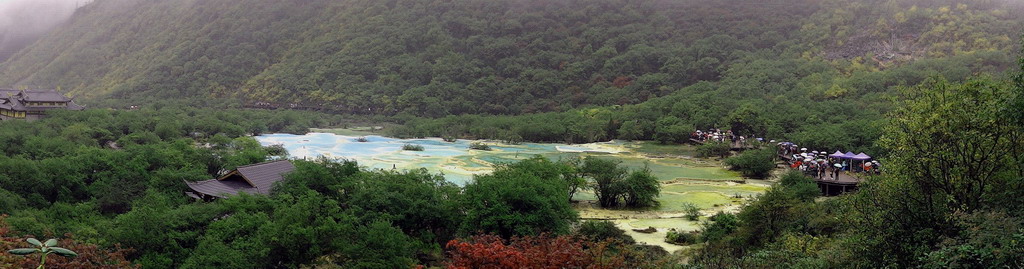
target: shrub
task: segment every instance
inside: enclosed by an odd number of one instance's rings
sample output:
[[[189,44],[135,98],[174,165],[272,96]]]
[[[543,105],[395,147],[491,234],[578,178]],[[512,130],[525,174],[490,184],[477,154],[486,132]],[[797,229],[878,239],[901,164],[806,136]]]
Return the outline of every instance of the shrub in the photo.
[[[770,149],[760,149],[758,150],[749,150],[737,156],[726,159],[725,163],[730,166],[730,169],[738,171],[745,177],[758,178],[764,178],[768,176],[770,172],[776,167],[775,161],[774,150]]]
[[[694,221],[698,220],[701,215],[700,208],[695,205],[691,203],[684,203],[683,208],[683,210],[688,220]]]
[[[720,212],[705,220],[701,225],[702,227],[701,240],[706,242],[709,241],[717,241],[734,232],[739,226],[739,218],[734,214]]]
[[[591,220],[582,222],[576,232],[578,234],[583,237],[587,238],[594,242],[600,242],[611,239],[619,241],[626,244],[634,244],[635,242],[633,238],[625,234],[625,232],[617,227],[612,222],[605,220]]]
[[[787,191],[791,193],[799,199],[803,201],[808,201],[812,200],[820,195],[820,190],[812,178],[809,177],[796,170],[791,170],[784,174],[780,179],[780,183]]]
[[[721,142],[710,142],[705,144],[704,144],[697,147],[696,152],[697,157],[707,158],[710,157],[719,157],[724,158],[730,155],[731,146],[727,143]]]
[[[424,151],[424,147],[422,145],[408,144],[404,144],[402,148],[403,150],[412,151]]]
[[[687,232],[679,232],[674,229],[667,232],[665,242],[672,244],[681,245],[687,245],[697,243],[700,236],[700,232],[695,231]]]
[[[472,142],[469,147],[470,149],[479,150],[483,150],[487,151],[491,150],[490,146],[482,142]]]

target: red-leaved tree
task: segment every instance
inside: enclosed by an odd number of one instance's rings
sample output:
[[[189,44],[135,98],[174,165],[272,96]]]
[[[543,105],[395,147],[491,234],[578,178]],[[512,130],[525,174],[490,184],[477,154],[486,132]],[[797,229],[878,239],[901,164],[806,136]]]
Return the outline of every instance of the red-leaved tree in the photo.
[[[447,267],[452,269],[475,268],[489,269],[496,268],[589,268],[597,269],[604,268],[625,268],[625,258],[608,250],[609,243],[593,243],[577,237],[569,236],[550,237],[545,235],[539,236],[513,237],[510,243],[495,235],[477,235],[465,241],[457,239],[449,241],[447,245],[449,257]]]

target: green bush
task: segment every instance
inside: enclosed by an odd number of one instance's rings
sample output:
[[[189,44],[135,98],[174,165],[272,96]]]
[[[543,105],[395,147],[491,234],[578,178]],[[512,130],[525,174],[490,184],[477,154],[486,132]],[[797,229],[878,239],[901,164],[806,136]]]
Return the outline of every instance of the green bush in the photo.
[[[719,212],[701,223],[702,231],[701,236],[701,240],[705,242],[710,241],[717,241],[734,232],[739,226],[739,218],[734,214]]]
[[[424,151],[424,147],[422,145],[408,144],[404,144],[402,148],[403,150],[412,151]]]
[[[733,170],[739,171],[744,177],[759,178],[766,178],[772,170],[776,167],[775,158],[773,149],[760,149],[758,150],[749,150],[737,156],[726,159],[725,163]]]
[[[568,188],[565,182],[558,179],[555,173],[537,173],[533,168],[537,165],[525,166],[498,166],[492,174],[474,176],[473,181],[464,186],[462,210],[465,215],[459,230],[463,236],[482,232],[496,234],[508,239],[514,236],[538,235],[543,233],[562,234],[570,232],[571,224],[579,217],[569,203]]]
[[[625,234],[625,232],[617,227],[612,222],[605,220],[591,220],[582,222],[576,232],[579,235],[596,242],[604,241],[610,239],[616,240],[628,244],[634,244],[635,240],[631,237]]]
[[[799,199],[804,201],[808,201],[812,200],[820,195],[820,190],[812,178],[807,176],[796,170],[790,170],[781,177],[780,183],[787,191],[791,193]]]
[[[683,208],[683,210],[688,220],[694,221],[698,220],[701,215],[700,208],[695,205],[691,203],[684,203]]]
[[[490,146],[482,142],[472,142],[469,146],[470,149],[478,150],[482,150],[487,151],[491,150]]]
[[[719,157],[724,158],[730,155],[731,146],[727,143],[721,142],[710,142],[705,144],[704,144],[697,147],[696,152],[697,157],[707,158],[710,157]]]
[[[666,235],[665,242],[672,244],[681,245],[686,245],[698,243],[700,236],[700,232],[696,231],[688,232],[679,232],[672,228]]]

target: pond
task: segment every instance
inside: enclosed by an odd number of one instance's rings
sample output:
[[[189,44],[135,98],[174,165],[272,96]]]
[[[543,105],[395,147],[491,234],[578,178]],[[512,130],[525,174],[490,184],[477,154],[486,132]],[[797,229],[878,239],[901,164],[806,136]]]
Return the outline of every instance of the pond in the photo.
[[[399,139],[373,135],[357,136],[332,133],[310,133],[305,135],[281,134],[269,134],[255,137],[262,145],[282,145],[293,158],[315,158],[321,156],[354,160],[364,167],[372,169],[426,169],[433,173],[440,173],[449,181],[463,186],[472,180],[473,175],[491,173],[495,164],[513,162],[539,155],[555,160],[580,156],[615,159],[631,169],[649,168],[663,183],[659,207],[645,210],[610,210],[597,208],[592,201],[596,199],[591,191],[578,192],[573,200],[582,201],[575,206],[583,219],[611,219],[639,242],[660,246],[671,252],[683,247],[665,244],[663,238],[668,229],[696,230],[698,222],[685,220],[682,215],[688,203],[701,209],[705,217],[720,211],[734,211],[747,200],[764,192],[768,186],[764,181],[747,185],[739,175],[722,167],[721,162],[687,157],[691,149],[640,142],[628,142],[618,141],[584,144],[527,143],[512,145],[491,141],[485,141],[493,150],[487,151],[469,149],[470,143],[482,141],[462,140],[447,143],[439,138],[411,139]],[[404,144],[421,145],[424,151],[406,151],[401,149]],[[652,234],[637,233],[630,229],[653,227],[658,231]],[[365,138],[367,142],[358,142],[358,138]]]
[[[623,165],[635,169],[649,167],[654,175],[663,181],[684,179],[701,180],[737,180],[739,175],[716,166],[701,166],[672,158],[650,158],[631,152],[632,143],[617,141],[574,145],[539,143],[525,143],[517,145],[511,145],[487,141],[493,150],[485,151],[469,149],[470,140],[459,140],[455,142],[445,142],[438,138],[414,139],[400,139],[378,136],[365,136],[366,142],[358,142],[359,136],[350,136],[327,133],[310,133],[305,135],[281,134],[269,134],[256,137],[263,145],[282,145],[293,158],[314,158],[320,156],[355,160],[362,166],[372,169],[413,169],[424,168],[434,173],[441,173],[450,181],[460,185],[469,182],[474,174],[491,173],[493,164],[513,162],[539,155],[555,160],[577,156],[595,156],[601,158],[612,158],[620,160]],[[404,144],[413,144],[423,146],[424,151],[406,151],[401,149]]]

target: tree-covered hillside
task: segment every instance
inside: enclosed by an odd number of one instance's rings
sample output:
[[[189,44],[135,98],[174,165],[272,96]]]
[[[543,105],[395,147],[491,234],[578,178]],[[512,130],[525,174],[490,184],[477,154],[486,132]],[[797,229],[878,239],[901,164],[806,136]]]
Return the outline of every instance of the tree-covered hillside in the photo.
[[[812,69],[787,69],[811,96],[859,98],[860,86],[834,82],[882,70],[894,69],[927,58],[960,57],[971,64],[962,67],[966,73],[1001,71],[1011,63],[1014,42],[1021,26],[1022,5],[1008,1],[986,0],[893,0],[847,1],[837,0],[723,1],[701,0],[563,0],[327,1],[291,1],[99,0],[79,10],[67,24],[0,66],[0,85],[30,85],[59,87],[101,105],[193,96],[236,99],[248,103],[300,104],[360,113],[389,114],[403,113],[432,117],[454,114],[514,114],[567,110],[583,106],[633,104],[678,92],[701,81],[717,82],[741,72],[795,62],[811,62]],[[739,98],[762,97],[748,92],[763,90],[715,84],[716,91],[734,94]],[[762,82],[775,78],[761,74]]]

